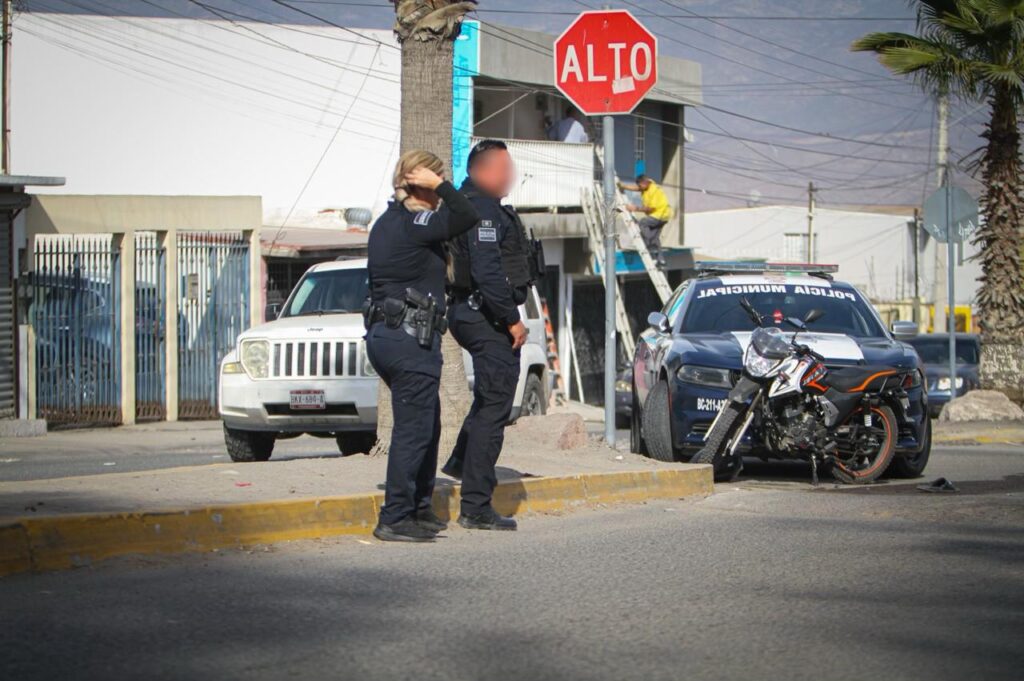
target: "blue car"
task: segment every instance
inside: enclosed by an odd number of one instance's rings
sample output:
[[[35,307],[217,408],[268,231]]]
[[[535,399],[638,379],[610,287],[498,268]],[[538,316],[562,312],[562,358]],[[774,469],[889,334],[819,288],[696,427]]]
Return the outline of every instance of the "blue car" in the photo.
[[[648,329],[639,336],[632,365],[631,450],[664,461],[687,461],[703,444],[705,435],[740,375],[743,355],[754,327],[750,316],[739,303],[744,296],[764,318],[781,327],[787,317],[805,318],[811,309],[824,312],[811,331],[800,336],[802,342],[826,358],[826,366],[882,365],[899,371],[910,404],[900,416],[898,448],[899,467],[908,477],[925,468],[931,441],[927,392],[924,388],[922,364],[915,350],[904,341],[918,334],[915,324],[897,321],[890,332],[866,298],[852,285],[831,279],[824,266],[738,263],[698,264],[699,277],[682,282],[660,312],[650,313]],[[763,455],[756,432],[744,443],[750,455]]]

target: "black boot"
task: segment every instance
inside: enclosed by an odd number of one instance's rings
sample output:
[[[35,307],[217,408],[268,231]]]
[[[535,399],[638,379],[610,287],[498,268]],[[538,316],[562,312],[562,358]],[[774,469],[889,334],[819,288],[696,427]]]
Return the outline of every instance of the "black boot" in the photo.
[[[452,455],[442,468],[441,472],[457,480],[461,480],[463,475],[463,460],[453,455]]]
[[[410,516],[391,524],[378,524],[372,533],[375,537],[383,541],[410,542],[433,542],[436,536],[436,532],[427,529],[416,522],[414,517]]]
[[[469,529],[515,531],[517,528],[517,523],[513,518],[501,516],[491,508],[481,513],[468,515],[464,513],[459,515],[458,524],[464,528]]]
[[[442,520],[431,508],[418,510],[414,515],[415,521],[420,527],[436,533],[443,531],[447,528],[447,523]]]

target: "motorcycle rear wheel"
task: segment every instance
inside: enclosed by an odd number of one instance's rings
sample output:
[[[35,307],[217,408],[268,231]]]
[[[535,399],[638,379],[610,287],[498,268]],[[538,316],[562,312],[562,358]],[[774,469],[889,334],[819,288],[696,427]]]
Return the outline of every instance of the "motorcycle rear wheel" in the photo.
[[[874,453],[851,452],[848,459],[837,458],[832,462],[831,473],[836,480],[846,484],[867,484],[875,481],[886,471],[894,457],[898,435],[898,428],[896,418],[891,408],[883,405],[871,407],[872,415],[871,434],[882,439]],[[850,419],[860,419],[863,412],[859,409],[852,414]],[[852,443],[855,447],[858,443]]]

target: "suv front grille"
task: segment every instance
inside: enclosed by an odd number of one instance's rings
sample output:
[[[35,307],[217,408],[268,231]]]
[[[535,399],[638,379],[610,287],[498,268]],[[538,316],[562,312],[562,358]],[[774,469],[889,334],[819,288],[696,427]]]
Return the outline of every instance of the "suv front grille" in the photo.
[[[272,349],[270,373],[272,378],[289,377],[310,377],[314,378],[355,377],[363,375],[360,368],[365,348],[363,340],[346,341],[281,341],[272,343]]]

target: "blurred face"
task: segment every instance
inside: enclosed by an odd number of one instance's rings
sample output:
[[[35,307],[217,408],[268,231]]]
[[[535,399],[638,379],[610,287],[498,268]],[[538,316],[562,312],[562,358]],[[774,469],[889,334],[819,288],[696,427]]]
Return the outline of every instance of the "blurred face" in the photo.
[[[650,184],[650,180],[646,178],[643,179],[639,181],[637,186],[643,191],[647,189]]]
[[[500,149],[493,149],[484,153],[476,160],[470,172],[470,176],[476,186],[484,193],[494,198],[504,198],[511,192],[515,179],[515,169],[509,151]]]

